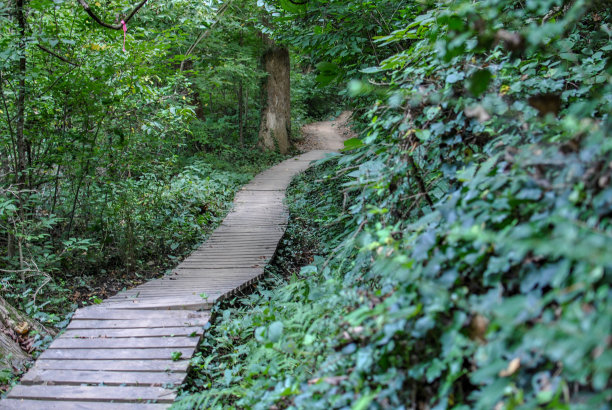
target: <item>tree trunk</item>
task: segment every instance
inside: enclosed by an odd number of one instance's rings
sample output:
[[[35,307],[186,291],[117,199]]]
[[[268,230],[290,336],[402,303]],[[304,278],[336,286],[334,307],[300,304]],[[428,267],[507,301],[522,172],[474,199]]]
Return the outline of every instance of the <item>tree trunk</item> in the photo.
[[[262,111],[259,135],[259,147],[270,150],[279,150],[283,155],[287,153],[290,147],[291,114],[290,103],[290,63],[289,52],[287,48],[271,44],[264,54],[263,61],[264,67],[267,74],[263,89],[264,102]]]
[[[5,369],[16,369],[21,370],[26,362],[30,360],[30,355],[32,351],[33,333],[37,333],[44,337],[48,335],[54,336],[56,332],[53,332],[18,311],[0,296],[0,366]]]
[[[24,0],[17,0],[15,4],[15,17],[19,27],[19,52],[20,54],[18,62],[18,93],[16,103],[17,112],[16,119],[16,134],[17,156],[16,182],[21,185],[21,189],[25,189],[26,175],[25,171],[27,164],[26,160],[27,154],[27,145],[24,134],[25,122],[26,83],[26,24],[24,10]]]
[[[249,102],[249,93],[248,86],[245,90],[244,105],[244,120],[243,122],[245,131],[246,130],[248,130],[248,126]]]
[[[244,134],[243,117],[244,107],[243,100],[244,96],[243,89],[243,82],[244,81],[240,80],[238,90],[238,106],[239,110],[238,115],[239,140],[241,146],[244,146]]]

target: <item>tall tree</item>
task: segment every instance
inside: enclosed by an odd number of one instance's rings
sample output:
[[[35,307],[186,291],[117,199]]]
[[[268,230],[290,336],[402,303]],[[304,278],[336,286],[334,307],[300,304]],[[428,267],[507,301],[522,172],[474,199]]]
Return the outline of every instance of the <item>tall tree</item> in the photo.
[[[275,44],[272,40],[264,38],[268,46],[263,54],[263,65],[267,75],[262,90],[264,102],[261,114],[261,122],[259,134],[259,144],[263,149],[277,150],[284,154],[288,152],[290,145],[291,119],[290,84],[290,60],[289,51],[286,47]]]

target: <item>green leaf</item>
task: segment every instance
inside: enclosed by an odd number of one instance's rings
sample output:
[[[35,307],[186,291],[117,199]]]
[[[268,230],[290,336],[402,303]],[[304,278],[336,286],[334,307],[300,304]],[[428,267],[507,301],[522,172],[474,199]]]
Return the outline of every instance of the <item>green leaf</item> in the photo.
[[[344,149],[341,151],[347,151],[359,148],[364,146],[364,144],[362,140],[358,138],[352,138],[345,141],[344,142]]]
[[[378,394],[378,391],[376,391],[366,395],[362,396],[358,401],[353,404],[352,409],[353,410],[366,410]]]
[[[492,73],[487,69],[483,69],[476,72],[470,77],[468,85],[469,90],[473,95],[477,97],[484,93],[488,88],[492,78]]]
[[[282,322],[278,321],[276,321],[271,324],[270,325],[268,329],[268,339],[272,342],[277,342],[281,337],[282,336],[284,327]]]
[[[316,77],[316,81],[321,85],[324,86],[329,84],[333,81],[339,76],[340,72],[340,67],[336,64],[328,62],[321,62],[316,65],[317,70],[319,71],[319,75]]]

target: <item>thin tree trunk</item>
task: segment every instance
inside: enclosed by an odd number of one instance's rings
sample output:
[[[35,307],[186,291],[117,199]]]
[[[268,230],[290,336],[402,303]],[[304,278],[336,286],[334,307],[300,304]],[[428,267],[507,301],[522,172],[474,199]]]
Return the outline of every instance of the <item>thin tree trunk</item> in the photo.
[[[243,95],[243,82],[244,81],[240,80],[238,90],[238,104],[239,108],[238,119],[239,137],[240,145],[244,147],[244,133],[243,118],[244,114]]]
[[[6,121],[10,136],[11,140],[11,153],[7,153],[8,158],[12,155],[12,164],[15,171],[18,169],[18,158],[16,148],[16,142],[15,133],[13,129],[11,116],[4,92],[3,84],[4,82],[3,74],[0,70],[0,94],[4,108]]]
[[[248,86],[245,91],[244,112],[244,128],[247,129],[248,129],[248,116],[249,112],[248,107],[249,99]]]
[[[16,104],[17,111],[16,122],[17,167],[16,172],[16,181],[22,189],[26,187],[26,175],[25,171],[27,162],[27,145],[24,134],[25,122],[26,83],[26,70],[27,66],[26,55],[26,23],[24,11],[24,0],[16,0],[15,7],[15,16],[19,29],[19,52],[20,54],[18,62],[18,94]]]

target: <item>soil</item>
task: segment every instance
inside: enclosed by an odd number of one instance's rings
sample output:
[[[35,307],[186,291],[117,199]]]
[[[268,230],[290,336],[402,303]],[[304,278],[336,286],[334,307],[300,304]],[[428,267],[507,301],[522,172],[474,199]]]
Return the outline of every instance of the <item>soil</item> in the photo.
[[[312,150],[339,150],[343,148],[345,140],[357,136],[350,128],[348,123],[352,114],[352,111],[345,111],[334,120],[307,124],[302,129],[303,140],[295,144],[301,152],[306,152]]]

